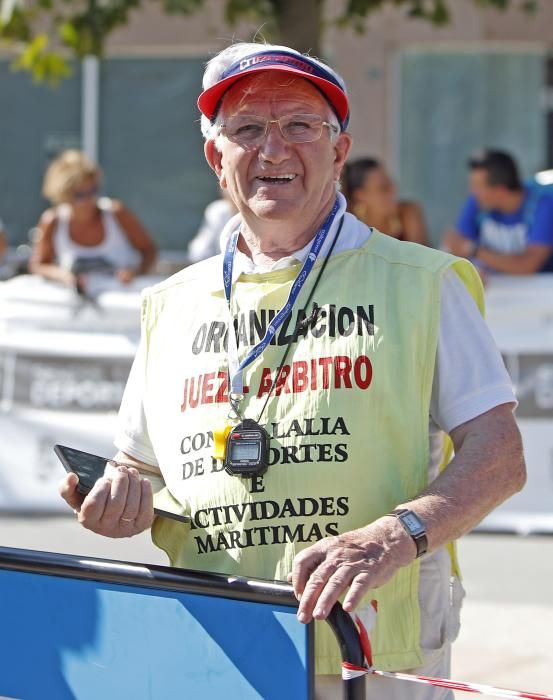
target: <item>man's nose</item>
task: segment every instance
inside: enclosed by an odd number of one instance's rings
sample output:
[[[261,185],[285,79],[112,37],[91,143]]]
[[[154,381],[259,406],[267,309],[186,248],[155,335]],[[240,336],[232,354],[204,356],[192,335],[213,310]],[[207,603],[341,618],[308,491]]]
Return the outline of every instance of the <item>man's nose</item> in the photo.
[[[282,135],[279,124],[275,121],[267,123],[267,130],[263,140],[259,148],[259,154],[262,159],[274,162],[281,162],[287,158],[289,154],[289,147],[290,145]]]

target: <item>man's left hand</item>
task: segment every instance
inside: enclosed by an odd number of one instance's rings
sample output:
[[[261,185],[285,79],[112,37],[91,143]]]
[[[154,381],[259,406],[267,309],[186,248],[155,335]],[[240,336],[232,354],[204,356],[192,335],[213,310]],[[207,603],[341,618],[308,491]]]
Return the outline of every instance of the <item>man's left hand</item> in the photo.
[[[342,594],[347,591],[343,604],[344,611],[350,612],[356,608],[367,590],[381,586],[400,568],[414,560],[416,555],[416,545],[395,517],[385,516],[365,527],[333,537],[325,538],[299,553],[294,559],[292,572],[287,578],[293,583],[295,595],[300,601],[297,618],[305,624],[314,619],[325,619]]]

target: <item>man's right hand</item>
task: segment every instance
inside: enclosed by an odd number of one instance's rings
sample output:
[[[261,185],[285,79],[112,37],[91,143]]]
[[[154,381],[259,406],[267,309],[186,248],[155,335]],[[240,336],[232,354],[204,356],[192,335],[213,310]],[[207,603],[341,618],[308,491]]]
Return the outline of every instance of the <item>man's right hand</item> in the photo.
[[[123,466],[119,466],[97,481],[91,491],[85,497],[77,491],[78,479],[76,474],[70,473],[60,482],[59,492],[62,497],[77,513],[79,522],[87,529],[99,534],[114,538],[130,537],[150,528],[154,519],[152,486],[148,479],[142,477],[136,469]]]

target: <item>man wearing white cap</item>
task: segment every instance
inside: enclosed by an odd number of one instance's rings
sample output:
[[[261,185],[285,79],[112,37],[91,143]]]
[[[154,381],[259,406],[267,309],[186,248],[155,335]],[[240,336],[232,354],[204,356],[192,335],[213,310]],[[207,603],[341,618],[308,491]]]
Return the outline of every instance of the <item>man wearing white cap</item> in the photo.
[[[508,376],[480,314],[482,291],[477,273],[467,261],[379,234],[348,214],[337,184],[351,145],[348,98],[343,80],[325,64],[285,47],[237,43],[208,63],[199,100],[207,160],[240,212],[227,225],[225,253],[187,268],[149,291],[144,298],[141,342],[121,407],[116,459],[127,464],[99,481],[83,503],[76,492],[76,477],[69,475],[60,489],[85,527],[112,537],[130,536],[152,526],[152,537],[176,566],[291,581],[300,602],[298,616],[302,622],[324,619],[339,598],[347,611],[361,610],[377,599],[379,613],[371,636],[375,667],[448,677],[451,641],[456,637],[461,591],[452,541],[472,528],[494,507],[523,486],[525,474],[520,438],[512,413],[515,400]],[[335,698],[340,692],[340,661],[336,643],[320,623],[316,630],[317,698]],[[452,698],[450,691],[372,677],[367,682],[368,698],[425,700]],[[190,527],[152,516],[152,482],[157,506],[190,515]],[[456,455],[443,470],[444,434],[450,435]]]

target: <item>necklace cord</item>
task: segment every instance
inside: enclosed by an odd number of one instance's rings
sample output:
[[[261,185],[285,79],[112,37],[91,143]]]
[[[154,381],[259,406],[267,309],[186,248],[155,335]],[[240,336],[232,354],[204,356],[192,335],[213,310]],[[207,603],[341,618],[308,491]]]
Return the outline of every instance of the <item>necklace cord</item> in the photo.
[[[294,331],[291,335],[280,363],[270,386],[265,400],[256,422],[259,424],[267,406],[269,400],[275,387],[280,374],[288,356],[292,343],[296,341],[301,328],[308,319],[308,316],[302,321],[297,323]],[[344,220],[343,215],[330,247],[308,296],[307,300],[303,308],[303,314],[305,314],[332,253],[342,228]],[[313,324],[316,320],[320,307],[315,305],[312,316]],[[291,317],[292,311],[287,318]]]

